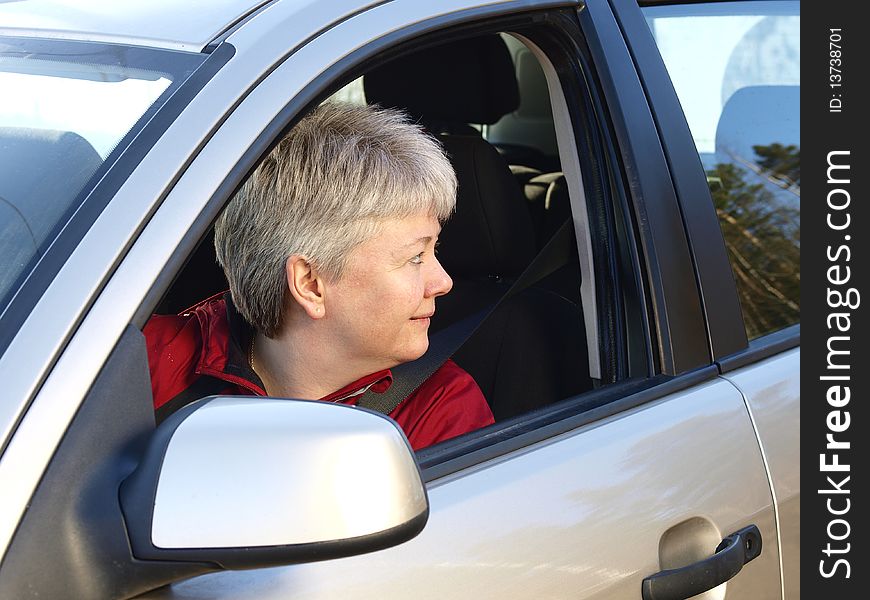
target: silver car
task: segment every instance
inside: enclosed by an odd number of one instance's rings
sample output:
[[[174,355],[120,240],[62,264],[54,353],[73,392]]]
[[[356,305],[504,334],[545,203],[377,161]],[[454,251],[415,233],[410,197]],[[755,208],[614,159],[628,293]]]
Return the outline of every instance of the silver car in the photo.
[[[442,599],[446,598],[733,599],[799,599],[799,63],[799,1],[673,2],[593,0],[338,0],[100,1],[30,0],[0,3],[0,483],[0,598]],[[457,218],[475,213],[473,224],[445,226],[444,262],[457,284],[439,307],[432,336],[481,306],[492,312],[453,356],[480,383],[497,423],[414,453],[394,421],[364,409],[288,399],[209,397],[156,426],[142,328],[152,313],[175,312],[224,288],[210,241],[213,221],[252,168],[305,111],[327,99],[397,105],[421,121],[450,151],[460,182]],[[554,247],[559,259],[546,270],[537,267]]]

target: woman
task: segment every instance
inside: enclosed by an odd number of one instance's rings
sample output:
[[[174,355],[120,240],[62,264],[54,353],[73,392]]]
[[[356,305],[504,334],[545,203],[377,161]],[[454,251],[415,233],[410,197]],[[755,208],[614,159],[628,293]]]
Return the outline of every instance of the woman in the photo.
[[[155,405],[159,418],[198,397],[216,393],[264,395],[355,404],[364,391],[383,392],[391,383],[390,367],[421,357],[428,348],[428,329],[436,298],[449,292],[453,283],[434,255],[441,226],[455,208],[456,177],[438,143],[396,110],[325,103],[303,118],[262,162],[225,209],[215,225],[215,248],[230,285],[230,293],[208,299],[179,316],[154,316],[145,326]],[[415,450],[492,423],[490,408],[472,377],[449,360],[389,414],[404,430]]]

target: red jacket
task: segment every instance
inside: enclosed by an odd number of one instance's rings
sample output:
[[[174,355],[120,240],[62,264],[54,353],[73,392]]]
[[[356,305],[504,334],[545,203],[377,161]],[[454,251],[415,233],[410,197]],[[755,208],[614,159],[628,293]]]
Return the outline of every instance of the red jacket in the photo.
[[[195,398],[190,394],[207,380],[218,387],[200,394],[265,395],[264,385],[249,365],[242,349],[247,347],[254,331],[236,311],[226,293],[205,300],[180,315],[153,315],[144,328],[147,344],[155,411],[159,413],[174,410]],[[471,376],[449,359],[410,396],[388,415],[401,426],[412,446],[416,450],[493,423],[492,413],[481,391]],[[383,392],[392,384],[392,376],[389,370],[371,374],[321,399],[355,405],[360,394],[370,386],[373,392]],[[206,374],[210,379],[199,379]]]

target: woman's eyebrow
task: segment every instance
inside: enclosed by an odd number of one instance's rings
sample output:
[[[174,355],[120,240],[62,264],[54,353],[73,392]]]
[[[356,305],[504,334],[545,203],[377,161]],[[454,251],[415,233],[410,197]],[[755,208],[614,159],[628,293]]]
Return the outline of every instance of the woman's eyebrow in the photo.
[[[433,238],[432,236],[424,236],[403,245],[402,248],[408,248],[416,246],[422,243],[425,245],[429,244]]]
[[[421,244],[427,245],[432,241],[433,237],[431,236],[423,236],[407,243],[394,247],[394,249],[390,251],[390,255],[395,259],[400,261],[404,261],[407,252],[418,249]]]

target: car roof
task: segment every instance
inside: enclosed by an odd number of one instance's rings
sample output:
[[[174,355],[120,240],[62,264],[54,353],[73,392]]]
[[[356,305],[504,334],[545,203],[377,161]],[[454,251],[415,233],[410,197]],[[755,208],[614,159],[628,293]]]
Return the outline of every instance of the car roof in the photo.
[[[13,0],[0,0],[0,35],[58,39],[85,40],[138,45],[199,52],[212,40],[242,18],[268,4],[274,0]]]

